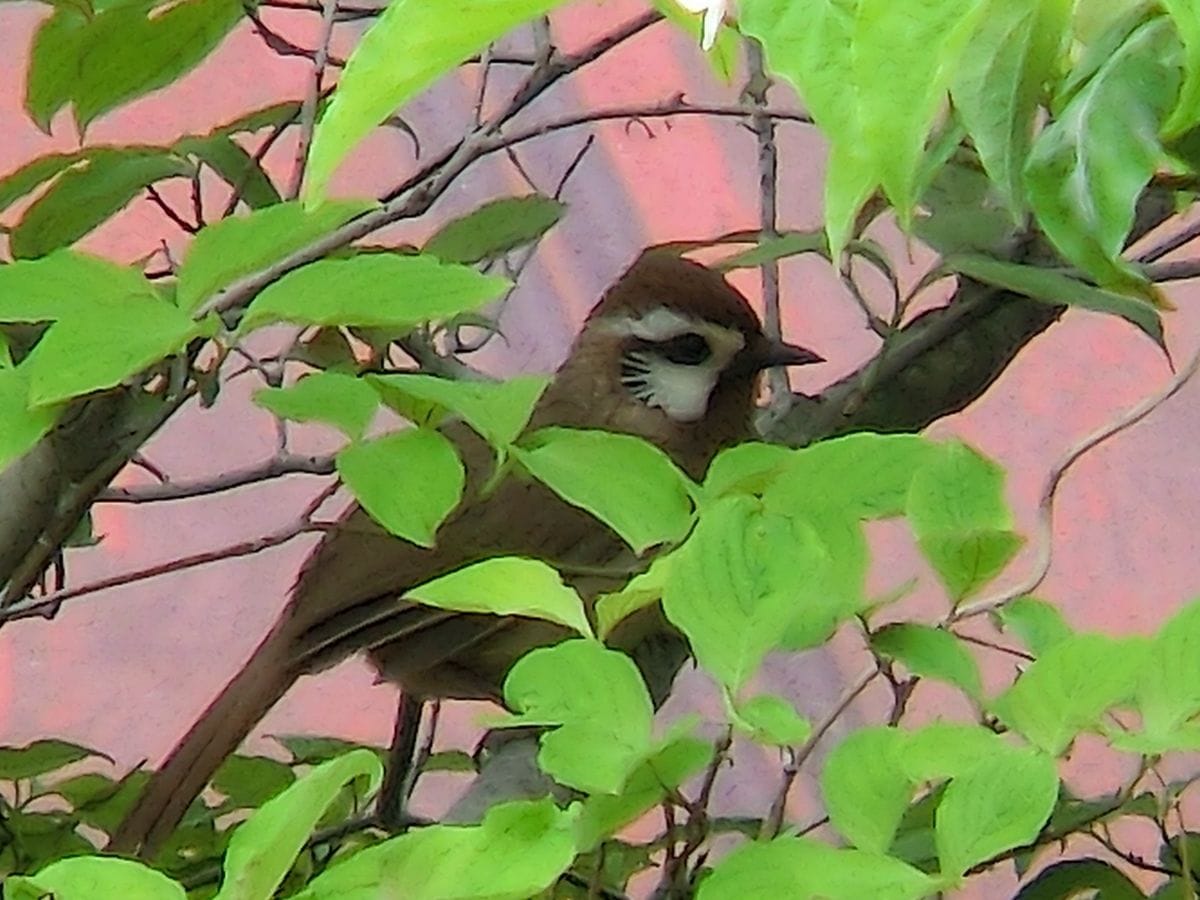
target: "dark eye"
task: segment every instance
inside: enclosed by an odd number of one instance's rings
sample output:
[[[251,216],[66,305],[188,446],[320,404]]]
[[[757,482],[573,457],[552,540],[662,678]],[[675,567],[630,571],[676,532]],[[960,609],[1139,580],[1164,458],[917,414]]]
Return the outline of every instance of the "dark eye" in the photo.
[[[658,343],[654,346],[657,353],[672,363],[683,365],[698,365],[710,358],[711,350],[706,340],[700,335],[694,332],[689,332]]]

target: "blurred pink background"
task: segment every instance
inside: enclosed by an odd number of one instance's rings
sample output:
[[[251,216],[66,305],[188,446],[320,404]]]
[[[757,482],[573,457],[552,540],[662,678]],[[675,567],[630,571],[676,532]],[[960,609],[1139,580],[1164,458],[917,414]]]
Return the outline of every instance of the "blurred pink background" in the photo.
[[[0,632],[0,744],[55,735],[103,750],[124,766],[158,761],[246,657],[275,616],[310,542],[286,547],[92,596],[67,604],[56,619],[13,622]],[[561,359],[580,320],[601,291],[646,244],[758,227],[755,137],[734,121],[688,117],[630,126],[617,122],[557,134],[519,147],[521,162],[547,194],[590,132],[598,140],[564,190],[569,212],[540,246],[503,315],[504,341],[491,345],[481,361],[494,373],[551,370]],[[1194,477],[1200,386],[1191,385],[1143,423],[1090,453],[1070,474],[1059,492],[1052,572],[1039,594],[1058,603],[1073,626],[1115,633],[1148,633],[1200,588],[1195,534],[1200,533],[1200,480]],[[1030,346],[972,409],[934,425],[934,436],[959,436],[1007,466],[1010,501],[1026,534],[1045,473],[1066,448],[1169,380],[1167,364],[1149,341],[1120,320],[1074,311]],[[100,546],[69,553],[68,574],[74,583],[253,537],[297,515],[321,483],[302,476],[202,499],[139,506],[101,505],[94,512]],[[119,109],[93,124],[87,143],[165,143],[278,101],[302,98],[311,72],[307,60],[277,58],[243,25],[205,65],[173,87]],[[588,108],[659,104],[682,90],[691,101],[734,102],[744,75],[730,88],[716,82],[691,39],[660,23],[547,93],[525,114],[533,119]],[[176,480],[193,480],[268,457],[274,452],[274,423],[247,400],[256,385],[247,377],[228,386],[214,410],[191,409],[150,442],[145,454]],[[821,352],[830,362],[798,372],[795,387],[812,393],[862,364],[877,346],[856,308],[824,261],[809,257],[784,262],[782,279],[786,334]],[[258,734],[310,732],[386,744],[396,695],[357,659],[317,678],[305,678],[262,724]],[[37,131],[21,109],[26,55],[35,29],[50,7],[20,1],[0,6],[0,175],[44,153],[76,146],[69,114],[59,114],[51,138]],[[866,661],[856,637],[842,634],[830,649],[768,662],[760,681],[819,719]],[[809,126],[780,123],[781,228],[813,228],[821,222],[822,141]],[[530,191],[512,165],[499,155],[469,171],[427,217],[388,229],[386,239],[420,241],[447,219],[494,197]],[[145,255],[165,236],[179,258],[187,240],[151,203],[139,200],[81,247],[128,263]],[[334,191],[345,195],[381,193],[414,168],[411,141],[395,130],[370,138],[339,172]],[[445,80],[405,111],[431,158],[468,123],[476,89],[472,74]],[[922,587],[906,607],[941,613],[945,601],[900,528],[873,528],[878,554],[874,585],[881,592],[918,573]],[[778,761],[767,751],[746,749],[719,785],[716,801],[724,813],[761,813],[777,787]],[[554,16],[554,36],[565,49],[577,47],[645,8],[634,0],[575,3]],[[1192,354],[1200,324],[1192,290],[1171,289],[1180,310],[1167,316],[1168,338],[1177,362]],[[1125,771],[1123,760],[1076,751],[1092,761],[1071,765],[1072,784],[1082,793],[1110,790]],[[265,20],[300,44],[316,41],[316,15],[264,9]],[[440,745],[470,747],[476,710],[462,705],[443,717]],[[934,685],[917,688],[914,721],[967,712]],[[432,813],[445,806],[460,783],[444,775],[426,783],[419,799]],[[801,824],[816,816],[811,778],[794,791],[790,815]],[[702,678],[692,672],[684,700],[716,716],[720,712]],[[889,698],[872,687],[846,721],[874,720]],[[295,147],[285,139],[266,158],[272,173],[288,172]],[[993,685],[1001,684],[1012,665],[996,655],[984,656]],[[497,66],[489,97],[503,99],[515,75]],[[362,25],[338,25],[336,52],[346,54]],[[757,304],[759,275],[749,270],[733,279]],[[330,446],[308,430],[299,430],[295,449]],[[1032,562],[1027,549],[1003,578],[1016,581]],[[925,258],[917,249],[905,277],[919,278]],[[223,188],[213,184],[212,215],[224,205]],[[904,241],[890,240],[900,266],[907,254]],[[775,103],[794,102],[789,89],[774,88]],[[182,201],[186,189],[169,183],[165,196]],[[144,482],[145,473],[130,470],[120,483]]]

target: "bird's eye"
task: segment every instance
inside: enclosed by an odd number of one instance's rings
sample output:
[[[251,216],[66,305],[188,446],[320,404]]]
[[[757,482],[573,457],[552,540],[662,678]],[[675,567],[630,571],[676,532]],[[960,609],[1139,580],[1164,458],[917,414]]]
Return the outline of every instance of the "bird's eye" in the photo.
[[[655,346],[657,353],[670,362],[682,365],[698,365],[706,361],[711,355],[711,350],[707,341],[701,335],[694,332],[690,332],[659,342]]]

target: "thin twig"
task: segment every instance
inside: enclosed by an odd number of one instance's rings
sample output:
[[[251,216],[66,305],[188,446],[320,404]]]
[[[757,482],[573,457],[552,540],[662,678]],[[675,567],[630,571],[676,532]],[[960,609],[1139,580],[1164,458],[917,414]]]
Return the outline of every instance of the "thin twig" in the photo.
[[[299,118],[300,112],[298,108],[293,116],[275,126],[251,156],[252,165],[247,167],[245,172],[238,184],[234,186],[233,192],[226,206],[222,217],[227,218],[232,215],[243,198],[244,192],[252,176],[253,168],[260,165],[266,155],[287,129],[293,125]]]
[[[250,21],[255,32],[271,51],[282,57],[300,57],[315,61],[320,57],[321,53],[320,49],[312,50],[296,44],[266,25],[260,16],[252,10],[246,9],[246,16]],[[338,68],[344,68],[346,61],[325,51],[325,65],[332,66]]]
[[[294,200],[299,197],[307,164],[307,159],[315,127],[317,107],[322,90],[322,84],[329,57],[329,50],[338,0],[322,0],[322,25],[319,43],[313,63],[313,70],[308,89],[301,110],[299,139],[297,145],[292,180],[286,199]]]
[[[1174,251],[1200,237],[1200,219],[1179,231],[1167,237],[1136,257],[1136,261],[1142,265],[1152,263]]]
[[[97,496],[96,502],[111,503],[150,503],[206,496],[295,474],[330,475],[335,471],[333,456],[306,456],[289,454],[227,472],[213,478],[187,482],[172,482],[168,480],[158,484],[131,488],[107,488]]]
[[[1014,648],[998,644],[990,641],[954,630],[953,634],[960,640],[1016,657],[1028,662],[1032,662],[1036,660],[1035,656],[1027,652]]]
[[[1200,277],[1200,260],[1190,259],[1173,262],[1152,264],[1143,267],[1143,271],[1147,278],[1156,283],[1194,279]]]
[[[1037,524],[1038,555],[1031,574],[1018,585],[955,610],[945,619],[947,625],[997,610],[1017,598],[1032,593],[1042,583],[1049,571],[1053,549],[1053,513],[1058,487],[1062,479],[1077,461],[1090,451],[1112,437],[1139,422],[1172,397],[1192,379],[1200,367],[1200,349],[1198,349],[1185,366],[1163,389],[1148,397],[1088,436],[1074,446],[1052,467],[1043,487],[1038,507]]]
[[[473,110],[473,121],[476,128],[481,125],[483,117],[483,109],[486,98],[491,64],[492,48],[490,44],[481,54],[481,59],[479,67],[477,88]]]
[[[162,196],[154,185],[147,185],[146,190],[148,197],[163,213],[168,219],[189,235],[194,235],[199,230],[199,226],[188,221],[169,204]]]

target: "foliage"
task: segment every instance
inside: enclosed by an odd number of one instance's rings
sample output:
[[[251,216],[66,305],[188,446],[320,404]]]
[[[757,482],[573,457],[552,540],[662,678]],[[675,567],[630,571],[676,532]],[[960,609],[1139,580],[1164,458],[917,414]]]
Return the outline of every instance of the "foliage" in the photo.
[[[999,466],[964,444],[901,434],[850,434],[799,448],[750,443],[722,452],[696,483],[656,447],[624,434],[526,426],[546,380],[465,381],[445,347],[467,325],[495,334],[494,308],[513,285],[490,265],[536,243],[566,212],[559,198],[536,194],[493,200],[436,229],[422,248],[353,246],[386,223],[420,215],[472,161],[504,147],[503,120],[483,122],[414,181],[382,200],[326,200],[330,176],[355,145],[419,92],[557,2],[394,0],[362,37],[328,103],[280,104],[164,146],[91,146],[39,158],[0,179],[0,211],[16,211],[0,276],[0,470],[13,467],[85,402],[122,393],[175,409],[193,395],[212,403],[248,335],[270,326],[293,326],[287,383],[271,382],[253,400],[281,420],[324,423],[341,437],[331,466],[370,516],[398,537],[429,547],[465,492],[464,465],[439,426],[460,419],[494,448],[496,476],[532,478],[612,528],[644,564],[626,586],[589,607],[550,565],[522,558],[488,559],[412,588],[406,599],[444,609],[540,619],[563,627],[564,641],[529,653],[508,672],[500,727],[537,726],[540,768],[569,793],[495,805],[478,825],[429,824],[392,837],[358,818],[380,779],[379,751],[325,739],[281,738],[289,759],[232,756],[213,781],[220,800],[198,799],[153,867],[94,853],[146,781],[141,771],[116,779],[98,769],[97,752],[53,739],[0,749],[0,862],[5,898],[214,896],[225,898],[403,896],[437,898],[621,895],[633,875],[654,868],[671,896],[930,897],[1010,861],[1027,874],[1021,898],[1145,895],[1109,858],[1050,862],[1063,839],[1085,835],[1129,863],[1105,825],[1124,816],[1154,820],[1163,834],[1164,895],[1192,896],[1191,837],[1173,817],[1192,779],[1151,792],[1147,775],[1164,755],[1200,748],[1200,601],[1184,607],[1151,638],[1074,632],[1051,603],[1021,593],[985,595],[1021,548]],[[1153,265],[1126,254],[1141,197],[1157,188],[1190,203],[1200,159],[1200,27],[1190,3],[1093,0],[740,0],[737,29],[761,43],[770,74],[792,85],[829,144],[824,233],[778,233],[726,257],[727,267],[769,264],[791,254],[820,253],[843,273],[864,259],[896,287],[892,316],[872,320],[887,343],[902,332],[910,303],[945,276],[981,282],[1042,302],[1119,316],[1165,349],[1166,298]],[[68,105],[80,130],[126,103],[172,84],[202,61],[248,13],[224,0],[63,0],[40,25],[30,53],[25,109],[42,130]],[[839,632],[857,634],[874,661],[846,702],[875,680],[893,689],[891,724],[857,729],[833,748],[819,772],[833,842],[785,822],[787,789],[829,728],[753,685],[767,655],[819,647]],[[165,271],[103,260],[71,247],[144,192],[177,178],[199,186],[209,170],[234,192],[226,217],[193,223],[185,258]],[[656,733],[651,693],[633,660],[603,641],[630,614],[658,603],[725,701],[717,721],[678,720]],[[934,620],[896,619],[894,599],[866,596],[872,548],[864,524],[902,518],[945,598]],[[784,761],[785,782],[775,808],[750,821],[722,823],[707,806],[733,741],[755,744]],[[1060,781],[1060,764],[1085,733],[1138,760],[1137,772],[1115,796],[1078,798]],[[302,198],[279,187],[241,143],[265,128],[311,136]],[[863,233],[884,211],[940,255],[935,266],[903,297],[887,253]],[[925,678],[949,686],[975,715],[913,728],[905,718],[907,698]],[[984,683],[974,623],[991,613],[1002,652],[1021,662],[1004,686]],[[511,114],[571,67],[558,52],[535,66]],[[661,805],[670,824],[650,841],[632,844],[623,829]],[[718,73],[730,73],[740,33],[722,27],[711,56]],[[427,757],[424,771],[474,768],[463,752]],[[714,838],[732,830],[748,836],[726,855],[707,855]],[[388,364],[394,351],[439,371],[419,375]],[[669,4],[666,16],[695,34],[699,22]],[[1044,258],[1008,252],[1040,240]]]

